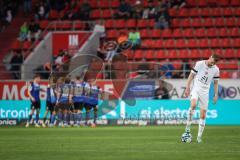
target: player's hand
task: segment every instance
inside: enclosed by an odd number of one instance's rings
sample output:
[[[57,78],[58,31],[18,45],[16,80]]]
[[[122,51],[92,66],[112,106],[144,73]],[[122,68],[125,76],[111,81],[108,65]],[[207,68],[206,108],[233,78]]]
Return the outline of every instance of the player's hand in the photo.
[[[218,99],[218,95],[215,95],[213,98],[213,104],[216,104]]]
[[[190,87],[186,87],[185,91],[185,95],[187,98],[190,94]]]
[[[31,101],[35,102],[35,98],[33,97],[32,96]]]

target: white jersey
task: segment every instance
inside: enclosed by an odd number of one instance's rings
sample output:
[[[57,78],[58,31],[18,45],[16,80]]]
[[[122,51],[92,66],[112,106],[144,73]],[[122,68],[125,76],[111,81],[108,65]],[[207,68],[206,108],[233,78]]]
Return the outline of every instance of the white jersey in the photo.
[[[194,90],[197,90],[203,93],[208,93],[209,91],[210,85],[213,79],[214,80],[219,80],[219,68],[215,65],[211,67],[207,66],[206,61],[204,60],[200,61],[197,61],[195,67],[190,71],[195,75],[193,87]]]

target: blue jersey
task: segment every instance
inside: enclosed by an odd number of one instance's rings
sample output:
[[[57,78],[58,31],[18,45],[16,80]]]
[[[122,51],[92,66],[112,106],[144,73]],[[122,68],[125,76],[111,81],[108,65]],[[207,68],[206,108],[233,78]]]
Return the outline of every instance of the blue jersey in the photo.
[[[85,102],[86,103],[92,105],[97,105],[98,103],[98,102],[100,91],[99,87],[95,86],[92,86],[90,85],[86,87]]]
[[[34,96],[35,101],[40,101],[40,85],[36,83],[32,82],[29,88],[30,93],[32,96],[33,98]]]
[[[84,89],[85,83],[78,83],[74,84],[73,101],[74,102],[83,102],[84,100]]]
[[[69,97],[71,93],[71,91],[72,85],[70,84],[61,84],[63,85],[59,85],[58,88],[58,92],[60,93],[59,102],[61,103],[65,103],[69,101]]]
[[[55,89],[49,86],[47,88],[47,102],[54,103],[56,103],[56,95],[54,90]]]

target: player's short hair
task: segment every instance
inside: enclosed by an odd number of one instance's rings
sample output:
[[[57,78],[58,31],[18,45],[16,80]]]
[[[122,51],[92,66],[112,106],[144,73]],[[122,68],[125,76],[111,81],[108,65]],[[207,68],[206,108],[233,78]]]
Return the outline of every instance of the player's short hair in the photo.
[[[80,80],[81,77],[80,76],[76,76],[76,80]]]
[[[33,78],[34,79],[42,77],[38,74],[35,74]]]
[[[217,63],[221,58],[221,56],[215,53],[214,52],[211,56]]]
[[[65,78],[65,83],[69,84],[71,81],[72,80],[68,77]]]

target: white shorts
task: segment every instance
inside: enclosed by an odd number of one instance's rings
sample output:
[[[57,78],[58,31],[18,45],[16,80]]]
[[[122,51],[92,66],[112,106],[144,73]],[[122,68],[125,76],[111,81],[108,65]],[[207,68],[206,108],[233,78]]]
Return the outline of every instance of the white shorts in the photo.
[[[199,105],[200,109],[202,109],[207,110],[208,108],[209,99],[209,95],[208,93],[204,93],[195,89],[194,89],[191,91],[190,100],[195,99],[198,101],[199,101]]]

